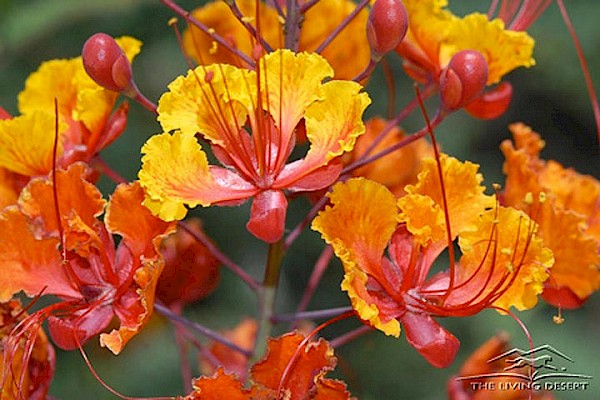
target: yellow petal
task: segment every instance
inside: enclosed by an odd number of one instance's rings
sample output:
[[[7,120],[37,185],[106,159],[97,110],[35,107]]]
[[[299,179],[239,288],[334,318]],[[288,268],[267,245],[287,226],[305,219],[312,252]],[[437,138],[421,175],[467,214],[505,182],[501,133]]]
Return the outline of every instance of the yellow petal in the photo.
[[[31,114],[0,121],[0,166],[17,173],[28,176],[44,175],[50,173],[52,166],[55,125],[55,118],[52,113],[34,112]],[[65,131],[66,127],[62,122],[59,126],[59,137]],[[60,139],[57,151],[57,156],[61,156],[63,148]]]
[[[253,72],[236,68],[232,66],[219,64],[206,67],[198,67],[184,76],[179,77],[169,85],[169,91],[161,96],[158,107],[159,121],[165,132],[179,130],[186,135],[193,135],[200,133],[213,143],[223,147],[233,147],[232,140],[236,138],[241,127],[245,122],[248,111],[248,105],[229,101],[231,91],[245,90],[247,84],[253,82]]]
[[[497,210],[488,210],[478,218],[477,231],[465,232],[459,236],[459,245],[463,254],[460,262],[459,279],[466,280],[475,272],[476,276],[470,283],[484,285],[483,297],[500,284],[502,295],[492,304],[504,310],[514,307],[520,310],[530,309],[536,305],[538,296],[543,291],[543,283],[549,277],[548,270],[554,263],[552,252],[535,233],[538,226],[523,212],[512,208],[498,207]]]
[[[423,161],[423,170],[419,173],[417,185],[410,185],[405,188],[407,195],[398,200],[398,207],[402,210],[398,220],[407,224],[407,228],[422,245],[426,244],[430,240],[434,242],[446,240],[446,225],[444,215],[444,202],[436,159],[428,158]],[[494,198],[484,194],[485,188],[479,184],[484,180],[478,172],[479,166],[468,161],[462,162],[452,157],[442,154],[440,160],[451,230],[453,239],[461,232],[476,229],[475,217],[486,209],[494,205]],[[420,196],[426,196],[432,200],[425,200]],[[435,226],[430,224],[439,224],[443,224]]]
[[[275,124],[281,130],[284,137],[291,134],[309,106],[316,101],[323,98],[321,87],[324,79],[333,76],[333,70],[324,58],[314,53],[294,53],[289,50],[278,50],[261,58],[261,90],[266,94],[263,98],[263,105],[275,120]]]
[[[329,195],[332,205],[320,212],[313,222],[312,229],[320,232],[324,240],[332,246],[336,254],[343,262],[345,273],[342,289],[347,291],[354,308],[362,319],[390,335],[399,336],[399,324],[396,320],[381,321],[379,310],[365,287],[369,275],[380,276],[382,258],[386,247],[395,229],[397,211],[394,195],[386,188],[378,183],[360,178],[356,178],[343,183],[336,184]]]
[[[440,48],[440,62],[442,66],[447,65],[453,55],[462,50],[470,49],[479,51],[485,57],[488,64],[488,86],[500,81],[504,75],[519,67],[530,67],[536,64],[532,56],[535,42],[526,32],[518,32],[505,29],[503,21],[499,19],[489,21],[486,15],[478,13],[472,13],[463,18],[453,21],[447,37]]]
[[[143,147],[142,168],[139,173],[140,183],[147,193],[143,204],[163,220],[169,221],[182,219],[188,213],[185,204],[193,208],[199,204],[206,206],[219,202],[231,202],[245,199],[256,193],[257,189],[232,173],[228,173],[226,169],[219,169],[222,179],[215,180],[209,167],[207,158],[194,136],[190,136],[177,131],[173,135],[165,134],[156,135],[150,138]]]

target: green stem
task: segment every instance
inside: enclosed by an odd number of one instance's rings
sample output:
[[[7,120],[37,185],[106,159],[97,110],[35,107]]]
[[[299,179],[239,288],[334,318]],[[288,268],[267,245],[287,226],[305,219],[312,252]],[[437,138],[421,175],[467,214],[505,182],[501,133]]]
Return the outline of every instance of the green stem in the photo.
[[[281,264],[284,253],[283,239],[279,241],[269,245],[268,257],[265,272],[262,288],[259,292],[259,300],[260,306],[259,325],[253,355],[251,362],[254,363],[263,357],[267,346],[267,341],[271,333],[272,325],[271,319],[274,314],[276,292],[279,282]]]

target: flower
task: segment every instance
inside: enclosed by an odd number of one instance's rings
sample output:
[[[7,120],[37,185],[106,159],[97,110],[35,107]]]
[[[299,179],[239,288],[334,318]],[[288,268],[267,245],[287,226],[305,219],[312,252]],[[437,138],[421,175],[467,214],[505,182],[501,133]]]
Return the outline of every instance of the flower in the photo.
[[[186,206],[237,205],[253,197],[248,229],[257,237],[269,243],[279,240],[283,235],[287,202],[283,191],[314,191],[329,186],[339,177],[342,166],[339,156],[353,148],[356,138],[364,132],[362,113],[370,102],[368,95],[361,92],[362,87],[354,82],[333,80],[323,83],[324,79],[332,76],[331,66],[319,55],[304,53],[295,54],[288,50],[278,50],[259,59],[259,71],[250,71],[223,64],[197,68],[169,84],[169,90],[159,101],[159,120],[165,133],[151,137],[142,148],[143,158],[139,178],[147,194],[144,203],[155,214],[168,221],[183,218],[187,212]],[[288,162],[295,147],[295,130],[305,129],[310,146],[304,158]],[[196,133],[209,142],[213,153],[223,166],[209,165],[207,156],[195,138]]]
[[[0,215],[0,268],[3,272],[0,276],[0,301],[7,301],[22,290],[26,296],[55,295],[61,300],[33,313],[17,326],[10,335],[17,344],[22,337],[31,340],[30,330],[37,327],[47,318],[50,335],[58,347],[68,350],[76,348],[105,329],[115,316],[120,322],[119,328],[100,335],[100,343],[117,355],[129,340],[142,328],[152,314],[155,288],[164,264],[158,250],[161,238],[172,230],[172,225],[155,217],[142,205],[143,191],[138,183],[119,185],[107,206],[103,223],[96,218],[104,211],[105,203],[96,187],[85,180],[86,168],[83,163],[75,163],[67,171],[57,170],[55,188],[51,178],[34,178],[22,191],[17,204],[5,208]],[[121,242],[115,247],[113,233],[121,236]],[[54,201],[54,196],[58,197],[58,205]]]
[[[503,199],[504,204],[521,209],[531,209],[533,217],[539,225],[539,234],[547,245],[553,251],[556,261],[544,289],[543,298],[551,304],[568,308],[576,308],[582,305],[592,293],[600,289],[600,182],[592,177],[580,174],[564,167],[556,161],[543,161],[538,157],[545,144],[539,135],[526,125],[520,123],[509,126],[514,138],[514,144],[508,139],[500,145],[506,159],[504,166],[506,181]]]
[[[435,367],[445,367],[451,363],[459,346],[458,340],[435,321],[432,317],[473,315],[485,308],[494,308],[506,313],[512,307],[522,310],[534,307],[547,275],[547,270],[552,264],[552,254],[535,234],[536,226],[524,212],[495,205],[494,197],[485,195],[477,165],[442,155],[439,162],[445,189],[441,190],[437,162],[426,158],[417,183],[406,187],[406,195],[397,200],[389,190],[380,184],[360,178],[336,184],[329,196],[332,205],[319,213],[312,225],[332,247],[343,263],[345,274],[342,287],[348,294],[354,309],[363,322],[393,336],[399,336],[402,322],[409,343]],[[449,269],[429,276],[434,261],[447,247],[451,256]],[[462,257],[455,263],[452,243],[457,238]]]
[[[497,83],[507,73],[520,66],[530,67],[535,64],[532,57],[534,40],[524,32],[506,30],[503,21],[499,19],[490,21],[485,14],[472,13],[462,18],[457,17],[445,8],[448,2],[444,0],[405,0],[404,2],[409,14],[409,33],[396,49],[405,60],[405,67],[411,71],[410,76],[435,80],[442,68],[446,66],[454,54],[462,50],[477,50],[486,57],[489,70],[488,85]]]
[[[351,79],[358,75],[368,64],[370,59],[370,50],[365,32],[368,16],[367,10],[361,10],[352,20],[320,54],[330,63],[334,70],[336,79]],[[298,47],[299,51],[314,52],[322,43],[344,20],[355,9],[356,4],[348,0],[320,0],[305,12],[300,33]],[[213,1],[193,11],[192,16],[225,39],[231,47],[235,48],[248,55],[252,54],[256,39],[235,16],[227,5],[219,1]],[[258,18],[256,14],[256,0],[243,0],[236,3],[244,17],[244,22],[249,23],[254,27],[260,22],[259,34],[273,49],[283,48],[283,29],[276,9],[263,2],[258,3]],[[242,62],[229,49],[217,44],[210,36],[193,27],[184,33],[183,40],[185,51],[201,64],[224,63],[243,66]],[[353,54],[350,59],[347,54]]]
[[[100,151],[114,141],[125,129],[129,104],[123,103],[112,113],[118,93],[107,90],[94,83],[84,70],[81,56],[67,60],[53,60],[42,63],[38,70],[30,75],[25,84],[25,88],[18,96],[18,105],[21,115],[0,120],[0,167],[22,177],[18,179],[14,176],[15,182],[20,182],[20,189],[28,180],[23,178],[46,175],[51,172],[54,150],[54,137],[52,133],[56,131],[55,98],[58,105],[58,134],[60,138],[57,151],[58,167],[65,167],[76,161],[90,162]],[[117,41],[131,60],[139,51],[141,42],[129,37],[123,37]]]
[[[194,391],[184,399],[189,400],[200,399],[204,400],[225,398],[234,400],[265,399],[284,398],[292,400],[308,399],[315,400],[349,400],[349,395],[343,382],[336,380],[325,378],[327,372],[333,370],[337,362],[332,349],[324,339],[306,343],[304,336],[298,333],[287,333],[275,339],[269,339],[267,355],[253,366],[250,371],[252,386],[246,389],[242,387],[242,383],[233,376],[225,373],[221,367],[210,377],[202,377],[194,381]]]
[[[419,82],[438,82],[443,70],[447,67],[454,55],[465,50],[477,51],[484,57],[488,68],[487,85],[493,85],[500,82],[504,75],[519,67],[529,67],[534,65],[533,53],[534,41],[527,33],[506,29],[503,21],[498,18],[490,21],[485,14],[472,13],[460,18],[446,9],[447,0],[403,0],[409,15],[409,32],[396,50],[404,58],[403,65],[408,75]],[[512,92],[507,85],[501,85],[495,90],[483,94],[472,101],[473,109],[466,108],[476,116],[484,118],[493,118],[505,111]],[[488,104],[492,100],[499,105]],[[484,99],[485,106],[480,99]]]
[[[42,400],[47,398],[47,393],[55,370],[55,352],[40,325],[31,330],[31,335],[36,338],[32,342],[19,341],[15,343],[10,343],[10,333],[19,323],[27,318],[27,313],[22,308],[19,300],[10,300],[0,304],[0,359],[4,361],[0,366],[0,399],[5,400],[19,399],[26,398],[32,400]],[[14,347],[13,353],[8,353],[4,350]]]

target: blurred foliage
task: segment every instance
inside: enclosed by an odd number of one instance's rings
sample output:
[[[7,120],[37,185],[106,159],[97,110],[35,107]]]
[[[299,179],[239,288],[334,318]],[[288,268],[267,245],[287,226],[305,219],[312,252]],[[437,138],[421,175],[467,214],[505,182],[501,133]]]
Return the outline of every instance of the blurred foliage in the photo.
[[[555,6],[551,6],[530,31],[536,40],[536,68],[514,72],[509,78],[515,87],[515,97],[509,113],[495,121],[478,121],[461,112],[449,118],[435,132],[444,149],[460,158],[480,163],[487,183],[502,182],[502,156],[497,145],[508,136],[507,123],[524,121],[542,134],[548,145],[542,156],[555,159],[582,172],[600,176],[599,149],[590,104],[572,42]],[[85,39],[99,30],[115,36],[130,35],[143,40],[144,46],[133,66],[138,86],[151,99],[158,99],[168,83],[187,69],[167,20],[173,15],[157,0],[100,0],[87,2],[76,0],[0,0],[0,104],[11,113],[17,113],[16,97],[28,75],[44,60],[78,56]],[[515,321],[490,310],[472,318],[447,320],[445,325],[461,340],[462,347],[454,364],[446,370],[433,369],[401,338],[397,341],[375,331],[338,350],[340,360],[337,373],[348,382],[353,394],[362,399],[439,399],[444,397],[446,381],[474,349],[499,330],[511,332],[514,346],[527,347],[527,340]],[[118,390],[132,396],[173,395],[182,391],[178,358],[171,327],[163,318],[156,316],[145,330],[117,358],[92,342],[85,348],[101,378]],[[520,314],[536,344],[551,344],[576,360],[572,371],[595,375],[599,369],[600,307],[597,294],[581,310],[565,313],[566,323],[560,327],[551,323],[554,310],[542,304],[533,311]],[[266,248],[243,229],[249,211],[246,205],[238,208],[213,208],[193,211],[206,221],[204,226],[225,252],[256,276],[261,276]],[[232,328],[241,317],[255,314],[255,297],[231,274],[225,271],[219,290],[208,299],[188,309],[188,316],[215,329]],[[279,311],[290,312],[301,295],[323,243],[314,232],[305,232],[286,256],[278,299]],[[139,148],[149,136],[160,131],[155,117],[133,104],[126,133],[102,154],[109,163],[128,179],[134,179],[140,164]],[[88,399],[114,399],[93,377],[76,351],[68,353],[59,351],[56,376],[52,388],[52,395],[60,399],[81,398],[82,391]],[[580,0],[568,4],[575,27],[583,43],[596,87],[600,88],[600,27],[595,16],[600,15],[600,1]],[[311,305],[315,309],[347,305],[347,296],[339,290],[341,269],[337,260],[327,272]],[[375,100],[367,115],[386,114],[387,84],[380,74],[371,80],[367,89]],[[398,108],[414,95],[411,82],[404,77],[397,56],[388,59],[394,71]],[[556,393],[559,399],[600,399],[600,376],[595,376],[589,391]],[[309,206],[303,198],[291,204],[289,227],[298,222]],[[454,0],[450,5],[458,12],[485,8],[489,2]],[[324,330],[324,337],[332,338],[359,324],[355,321],[347,321]],[[422,126],[422,117],[415,114],[404,125],[409,132]],[[200,1],[179,1],[182,7],[191,11]],[[114,186],[105,179],[100,185],[109,194]]]

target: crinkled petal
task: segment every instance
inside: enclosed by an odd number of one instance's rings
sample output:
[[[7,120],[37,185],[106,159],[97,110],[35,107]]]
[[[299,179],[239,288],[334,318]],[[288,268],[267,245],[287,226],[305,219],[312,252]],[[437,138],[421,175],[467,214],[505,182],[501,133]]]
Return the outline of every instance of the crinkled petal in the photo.
[[[537,224],[524,213],[512,208],[498,207],[498,210],[488,210],[479,217],[476,231],[463,233],[459,237],[459,245],[463,255],[460,261],[459,281],[467,283],[456,292],[467,292],[473,297],[478,294],[477,300],[488,297],[497,308],[507,310],[511,307],[521,310],[529,309],[535,306],[554,261],[552,252],[537,234]]]
[[[327,372],[334,369],[337,362],[333,350],[324,339],[306,344],[302,343],[304,339],[303,335],[296,333],[288,333],[276,339],[268,339],[268,352],[264,359],[255,364],[250,371],[254,382],[266,388],[276,391],[282,382],[284,371],[293,362],[287,376],[283,382],[282,389],[287,395],[289,400],[301,400],[306,398],[306,394],[312,392],[317,381]],[[295,360],[291,358],[302,345],[302,347]]]
[[[73,283],[67,273],[57,248],[59,242],[58,238],[37,239],[32,232],[25,216],[20,212],[16,206],[8,206],[0,215],[0,275],[0,302],[7,301],[14,295],[23,290],[27,296],[32,297],[43,292],[54,294],[59,296],[76,298],[80,296],[77,286]]]
[[[332,245],[336,254],[344,263],[345,277],[341,287],[347,291],[353,306],[361,318],[387,334],[399,336],[399,322],[389,318],[385,321],[381,320],[375,298],[368,293],[366,286],[369,275],[377,278],[384,277],[381,268],[382,259],[386,247],[396,227],[397,210],[393,194],[385,187],[377,183],[359,178],[334,185],[333,192],[329,194],[332,205],[320,212],[313,222],[312,229],[319,231],[326,242]]]
[[[178,130],[187,135],[201,134],[207,139],[223,148],[232,148],[237,144],[231,141],[236,138],[241,127],[245,123],[248,110],[245,104],[230,101],[230,91],[244,90],[247,83],[253,82],[253,72],[237,68],[230,65],[219,64],[206,67],[198,67],[184,76],[179,77],[169,84],[169,91],[161,96],[158,107],[158,119],[164,131],[168,132]]]
[[[17,179],[16,175],[8,169],[0,167],[0,210],[7,206],[16,203],[19,193],[19,186],[16,179]]]
[[[322,101],[312,103],[306,110],[305,119],[307,137],[310,143],[310,147],[306,156],[299,165],[294,165],[294,168],[284,169],[277,181],[277,186],[282,187],[292,186],[294,182],[308,176],[314,171],[326,165],[333,159],[353,149],[357,138],[365,132],[365,127],[362,121],[362,114],[371,101],[366,93],[361,92],[362,86],[354,82],[344,81],[331,81],[322,86],[323,97]],[[323,188],[334,181],[323,183]]]
[[[256,194],[258,189],[229,170],[217,167],[209,168],[207,157],[194,137],[182,133],[178,131],[172,135],[168,134],[155,135],[146,142],[142,149],[142,168],[139,173],[140,184],[146,190],[146,198],[143,203],[156,215],[165,220],[169,221],[182,219],[187,213],[184,203],[193,208],[199,204],[206,206],[216,203],[237,201],[244,200]]]
[[[193,392],[184,398],[184,400],[219,400],[223,399],[234,400],[250,400],[251,398],[248,392],[242,387],[242,383],[232,375],[227,374],[221,367],[210,377],[201,377],[193,381]]]
[[[174,231],[176,225],[164,221],[151,214],[149,210],[142,205],[144,198],[144,192],[138,181],[127,185],[119,185],[112,196],[107,208],[105,216],[105,225],[111,233],[123,236],[123,241],[131,251],[134,257],[148,259],[159,257],[158,246],[162,237]]]
[[[88,170],[86,165],[82,163],[74,163],[67,171],[61,170],[56,170],[56,193],[58,197],[58,210],[61,216],[62,226],[68,241],[71,231],[75,235],[87,231],[92,235],[96,235],[93,228],[99,223],[96,218],[104,211],[105,202],[100,191],[85,179],[86,174]],[[38,233],[44,236],[50,235],[57,236],[59,231],[56,214],[57,210],[54,200],[54,189],[52,180],[48,178],[36,178],[23,190],[19,199],[19,206],[23,213],[28,216],[41,231]],[[99,242],[100,238],[90,239]]]
[[[0,166],[22,175],[28,176],[47,175],[52,168],[55,128],[55,119],[54,114],[36,111],[28,115],[16,117],[12,119],[0,120]],[[62,140],[58,142],[57,156],[61,156],[63,149]],[[59,138],[66,129],[66,124],[62,123],[59,126]]]
[[[436,160],[429,158],[423,161],[423,170],[419,173],[417,184],[406,186],[407,195],[398,200],[398,207],[402,210],[398,220],[406,223],[408,229],[423,246],[430,240],[434,243],[446,240],[446,226],[444,214],[444,202]],[[462,162],[452,157],[442,155],[440,159],[452,236],[453,240],[461,232],[476,229],[477,225],[474,219],[487,208],[494,206],[494,198],[484,194],[485,188],[479,184],[484,180],[478,172],[478,165],[468,162]]]
[[[530,67],[536,64],[533,57],[534,40],[525,32],[518,32],[505,29],[503,21],[499,19],[489,20],[486,15],[478,13],[472,13],[461,19],[454,20],[446,38],[440,47],[440,62],[442,66],[447,65],[453,55],[462,50],[477,50],[485,57],[488,64],[488,77],[487,84],[491,85],[499,82],[504,75],[519,67]]]
[[[314,53],[294,53],[289,50],[278,50],[267,55],[261,59],[261,90],[263,94],[263,108],[267,110],[273,118],[282,135],[283,143],[288,143],[296,126],[311,104],[324,99],[326,95],[322,92],[323,80],[333,75],[333,70],[324,58]],[[332,100],[327,96],[325,103],[333,106]],[[280,146],[285,149],[287,145]],[[345,96],[340,94],[340,98]]]

